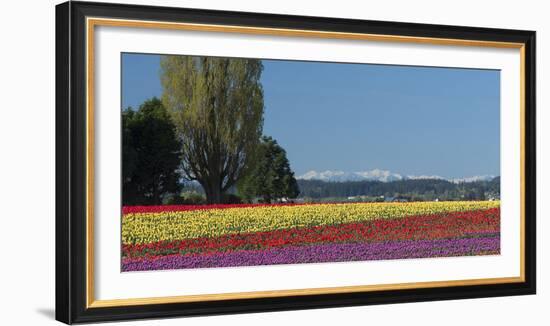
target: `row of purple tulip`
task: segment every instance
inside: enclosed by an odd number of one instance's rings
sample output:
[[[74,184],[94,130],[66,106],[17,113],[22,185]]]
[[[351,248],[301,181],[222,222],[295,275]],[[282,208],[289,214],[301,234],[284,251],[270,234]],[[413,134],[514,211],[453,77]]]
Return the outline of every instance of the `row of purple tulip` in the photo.
[[[123,258],[122,265],[122,271],[136,271],[197,268],[247,266],[281,264],[313,263],[351,261],[380,260],[418,258],[500,254],[500,237],[498,233],[485,233],[475,237],[428,240],[391,241],[371,243],[337,243],[274,248],[267,250],[249,250],[217,253],[201,255],[197,254],[183,255],[178,254],[165,256],[151,257]]]

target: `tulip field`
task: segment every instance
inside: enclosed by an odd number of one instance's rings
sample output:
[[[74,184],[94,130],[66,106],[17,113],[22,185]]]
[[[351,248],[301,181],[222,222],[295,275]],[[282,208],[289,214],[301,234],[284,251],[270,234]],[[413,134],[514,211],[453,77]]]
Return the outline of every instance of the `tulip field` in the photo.
[[[122,225],[122,272],[136,271],[288,264],[397,259],[485,255],[495,255],[500,253],[500,201],[453,201],[447,202],[376,203],[284,204],[191,205],[173,206],[123,206]]]

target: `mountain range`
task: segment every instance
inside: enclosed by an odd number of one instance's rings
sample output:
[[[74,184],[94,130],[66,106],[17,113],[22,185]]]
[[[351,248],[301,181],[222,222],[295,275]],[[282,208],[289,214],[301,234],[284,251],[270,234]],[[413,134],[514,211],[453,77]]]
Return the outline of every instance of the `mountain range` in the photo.
[[[436,175],[404,175],[386,170],[375,169],[372,170],[352,172],[348,172],[336,170],[328,170],[319,172],[314,170],[309,171],[304,174],[296,177],[297,179],[304,180],[319,180],[329,182],[363,181],[375,181],[388,182],[404,180],[433,179],[446,180],[455,183],[482,181],[490,181],[496,177],[493,175],[483,175],[458,178],[447,178]]]

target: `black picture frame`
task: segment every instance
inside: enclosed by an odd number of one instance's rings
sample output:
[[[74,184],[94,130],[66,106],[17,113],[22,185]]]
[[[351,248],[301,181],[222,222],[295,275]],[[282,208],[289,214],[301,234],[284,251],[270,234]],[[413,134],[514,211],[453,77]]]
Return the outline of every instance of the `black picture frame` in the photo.
[[[536,236],[535,213],[536,209],[535,84],[535,31],[529,31],[374,21],[205,10],[71,1],[56,5],[56,319],[67,324],[90,322],[166,317],[227,314],[364,305],[536,294]],[[524,44],[524,84],[525,88],[524,105],[524,148],[525,152],[524,171],[525,204],[524,239],[524,281],[501,284],[485,284],[344,293],[337,293],[213,301],[132,305],[101,307],[89,307],[87,295],[87,238],[86,212],[87,208],[86,185],[86,163],[88,154],[86,150],[86,17],[107,17],[119,19],[174,22],[320,31],[413,37],[520,43]]]

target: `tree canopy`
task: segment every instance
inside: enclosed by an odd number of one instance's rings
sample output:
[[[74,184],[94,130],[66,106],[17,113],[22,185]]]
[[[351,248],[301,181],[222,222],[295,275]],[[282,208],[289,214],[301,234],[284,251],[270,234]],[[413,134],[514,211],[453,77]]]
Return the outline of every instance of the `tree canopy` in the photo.
[[[280,200],[284,198],[296,198],[300,193],[296,179],[286,156],[286,152],[273,138],[264,136],[257,151],[255,158],[255,162],[250,171],[238,184],[238,190],[240,195],[249,201],[259,196],[263,202],[270,203],[275,200]]]
[[[146,101],[135,111],[131,108],[125,109],[122,114],[122,124],[123,142],[122,146],[123,164],[122,168],[123,180],[123,201],[124,205],[140,204],[161,205],[164,195],[180,192],[180,174],[178,170],[180,162],[180,154],[181,144],[176,137],[174,125],[161,101],[157,97]]]
[[[182,162],[182,169],[185,179],[198,181],[204,189],[208,203],[220,203],[225,192],[235,185],[239,178],[245,175],[262,134],[264,105],[262,88],[260,78],[263,68],[261,60],[249,59],[178,56],[164,56],[161,60],[161,81],[163,89],[162,99],[175,125],[178,137],[181,142]]]

